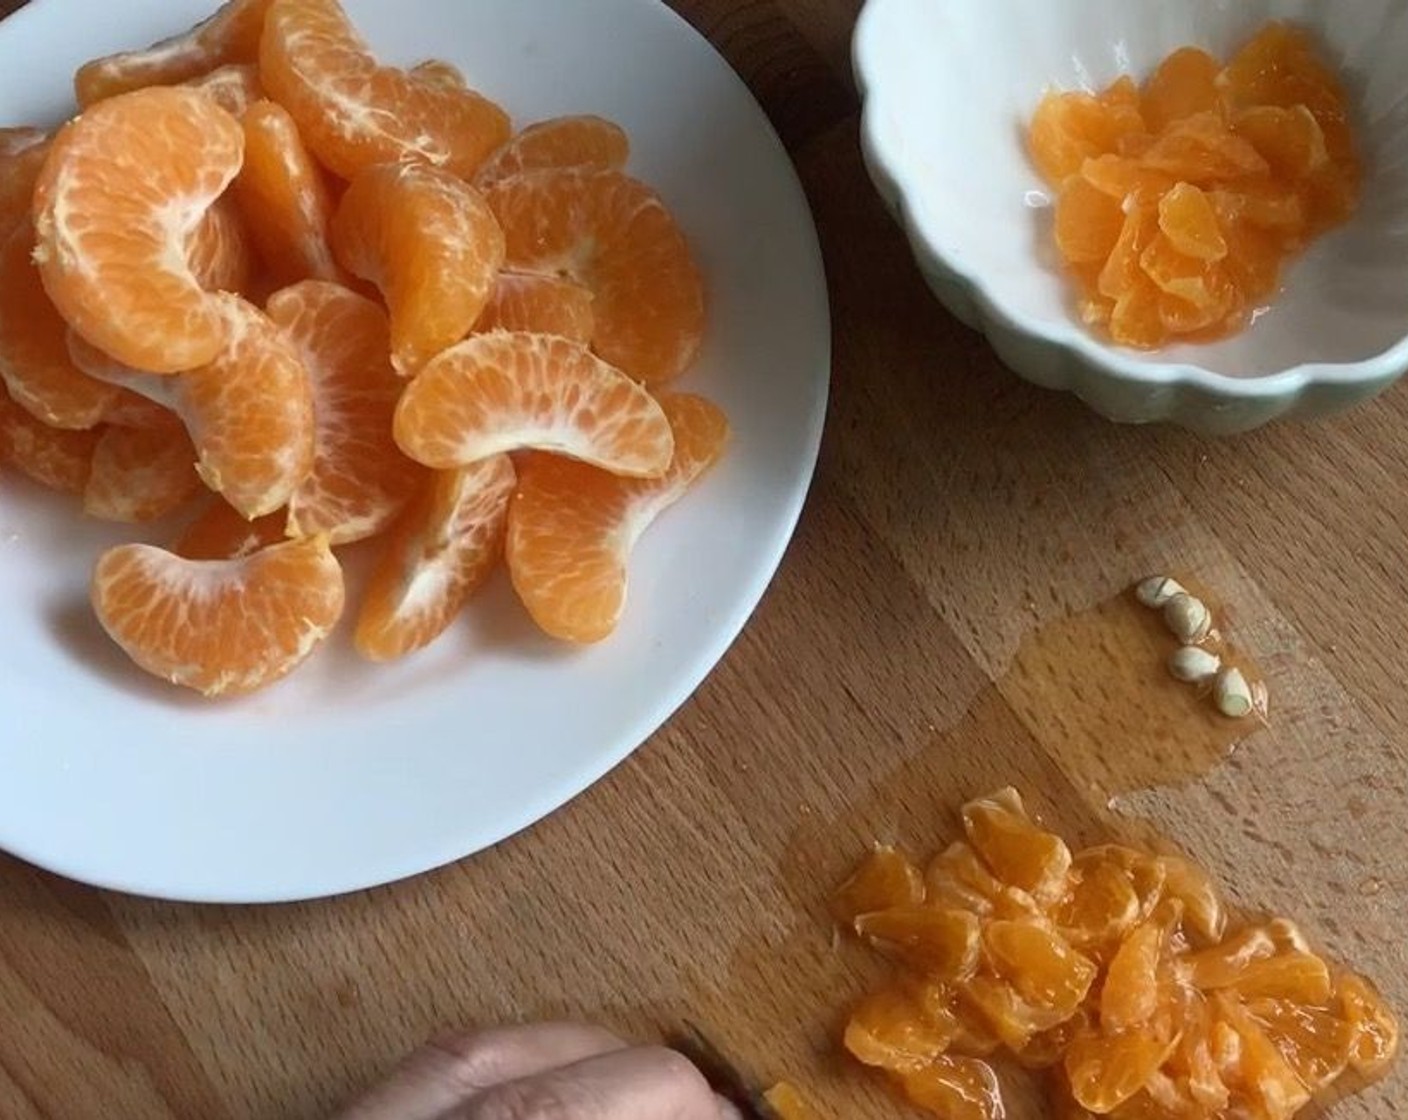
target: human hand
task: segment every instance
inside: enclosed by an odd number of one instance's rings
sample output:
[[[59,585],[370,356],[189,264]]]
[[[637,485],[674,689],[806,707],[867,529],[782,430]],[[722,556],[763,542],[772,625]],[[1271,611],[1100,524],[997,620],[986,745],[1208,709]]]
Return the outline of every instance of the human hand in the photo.
[[[439,1037],[416,1051],[384,1080],[339,1113],[334,1120],[738,1120],[737,1110],[714,1094],[697,1068],[679,1053],[661,1046],[632,1046],[600,1027],[573,1023],[545,1023]]]

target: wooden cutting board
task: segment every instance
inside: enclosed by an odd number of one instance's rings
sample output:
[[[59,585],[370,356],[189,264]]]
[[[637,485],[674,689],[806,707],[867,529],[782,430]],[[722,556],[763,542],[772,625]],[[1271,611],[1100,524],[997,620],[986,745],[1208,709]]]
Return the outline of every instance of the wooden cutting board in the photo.
[[[836,1052],[840,1010],[871,974],[864,956],[834,943],[823,899],[874,837],[929,852],[956,835],[956,807],[970,795],[1015,783],[1052,825],[1082,844],[1128,829],[1152,829],[1209,865],[1241,907],[1295,916],[1327,950],[1369,973],[1400,1008],[1408,1008],[1408,820],[1404,635],[1408,633],[1408,385],[1339,420],[1214,442],[1173,430],[1112,427],[1072,400],[1023,385],[930,298],[862,169],[847,53],[856,0],[675,0],[753,85],[798,164],[819,222],[832,287],[836,354],[828,433],[810,503],[780,575],[738,644],[678,716],[607,780],[526,834],[480,857],[413,881],[333,901],[255,910],[165,905],[89,890],[0,857],[0,1115],[9,1120],[85,1120],[90,1117],[314,1120],[436,1028],[559,1015],[588,1016],[648,1039],[692,1017],[764,1078],[793,1077],[828,1117],[873,1120],[905,1114]],[[1141,574],[1172,569],[1192,573],[1224,603],[1226,624],[1266,675],[1273,721],[1220,761],[1187,712],[1162,732],[1148,718],[1166,702],[1151,650],[1116,599]],[[1403,1074],[1332,1110],[1337,1120],[1408,1116],[1408,1081]],[[1043,1116],[1039,1099],[1013,1086],[1012,1116]]]

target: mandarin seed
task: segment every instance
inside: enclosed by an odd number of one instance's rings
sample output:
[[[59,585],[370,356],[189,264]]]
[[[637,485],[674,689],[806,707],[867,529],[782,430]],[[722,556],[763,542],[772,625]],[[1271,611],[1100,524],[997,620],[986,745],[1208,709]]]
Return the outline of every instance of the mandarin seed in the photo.
[[[1171,597],[1163,606],[1163,618],[1170,631],[1185,645],[1194,645],[1206,639],[1211,630],[1211,612],[1201,600],[1185,592],[1181,592]]]
[[[1221,667],[1220,657],[1198,646],[1184,646],[1173,652],[1168,661],[1168,669],[1171,675],[1180,681],[1198,684],[1203,683],[1213,678]]]
[[[1235,667],[1228,667],[1219,672],[1215,680],[1213,694],[1215,703],[1219,711],[1229,718],[1239,719],[1249,715],[1254,708],[1252,693],[1243,673]]]
[[[1151,608],[1162,608],[1170,599],[1180,594],[1186,594],[1186,589],[1177,581],[1167,576],[1153,576],[1142,581],[1136,588],[1136,596],[1140,603]]]

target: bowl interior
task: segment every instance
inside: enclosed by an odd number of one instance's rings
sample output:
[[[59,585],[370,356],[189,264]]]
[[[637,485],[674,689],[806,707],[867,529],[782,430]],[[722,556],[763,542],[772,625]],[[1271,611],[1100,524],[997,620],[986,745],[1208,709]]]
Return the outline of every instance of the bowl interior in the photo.
[[[1051,232],[1051,197],[1025,152],[1023,134],[1031,113],[1047,87],[1096,90],[1126,72],[1142,81],[1172,49],[1193,44],[1225,59],[1268,19],[1291,20],[1314,31],[1326,60],[1338,69],[1356,106],[1357,134],[1368,171],[1359,211],[1350,222],[1319,239],[1283,273],[1284,290],[1245,332],[1217,343],[1173,346],[1149,353],[1110,346],[1136,366],[1193,365],[1231,377],[1252,378],[1307,363],[1344,364],[1372,360],[1408,334],[1408,66],[1408,0],[1363,0],[1333,4],[1318,0],[1185,0],[1173,5],[1147,0],[988,0],[983,4],[937,4],[929,0],[871,0],[876,8],[861,47],[871,88],[870,128],[901,183],[918,233],[957,271],[982,285],[993,302],[1020,327],[1066,341],[1086,333],[1075,317],[1071,286],[1061,275]]]

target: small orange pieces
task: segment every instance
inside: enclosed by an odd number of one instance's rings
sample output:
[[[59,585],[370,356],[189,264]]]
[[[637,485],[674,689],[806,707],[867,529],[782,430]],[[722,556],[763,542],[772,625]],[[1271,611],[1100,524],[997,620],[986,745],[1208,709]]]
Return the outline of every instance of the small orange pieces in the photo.
[[[333,173],[350,180],[370,165],[408,161],[429,164],[468,180],[488,156],[510,137],[509,118],[500,108],[477,93],[447,81],[443,72],[415,73],[380,65],[335,0],[275,0],[270,4],[259,59],[265,89],[295,117],[307,145]]]
[[[372,661],[390,661],[426,646],[446,630],[474,592],[485,582],[502,553],[507,513],[515,482],[515,470],[507,455],[493,455],[456,470],[437,472],[388,538],[357,619],[354,642],[359,652]]]
[[[503,272],[499,275],[489,300],[474,326],[475,333],[485,333],[497,330],[520,331],[554,335],[587,345],[591,340],[594,328],[593,296],[590,290],[569,280],[526,273]]]
[[[529,171],[570,168],[591,168],[621,171],[629,159],[629,139],[622,128],[609,120],[589,114],[549,119],[526,127],[489,158],[476,174],[475,183],[482,187],[508,177]]]
[[[187,31],[142,49],[125,52],[90,61],[77,71],[74,82],[78,103],[85,111],[98,101],[145,87],[182,83],[228,63],[255,62],[268,0],[228,0],[209,18]]]
[[[107,550],[98,561],[92,577],[91,598],[100,623],[133,660],[153,675],[210,696],[236,696],[262,688],[287,675],[313,652],[337,623],[345,604],[342,572],[323,537],[275,545],[239,561],[191,561],[150,545],[128,544]]]
[[[895,964],[897,975],[852,1007],[842,1041],[854,1058],[887,1074],[909,1101],[943,1119],[996,1120],[1005,1114],[993,1067],[982,1059],[1003,1048],[1024,1068],[1051,1070],[1055,1114],[1077,1120],[1107,1115],[1119,1120],[1285,1120],[1351,1070],[1366,1078],[1382,1077],[1398,1052],[1399,1022],[1367,980],[1330,967],[1293,923],[1280,918],[1225,935],[1226,910],[1207,872],[1183,858],[1108,843],[1073,853],[1028,817],[1015,790],[1004,789],[962,807],[970,844],[956,843],[932,859],[920,893],[910,862],[893,847],[876,847],[835,894],[832,909],[843,920],[873,900],[884,908],[856,915],[853,930]]]
[[[112,425],[105,427],[95,447],[83,496],[84,513],[105,520],[136,523],[154,521],[175,511],[201,491],[201,481],[194,468],[196,454],[183,428],[173,419],[165,428],[128,428]]]
[[[251,106],[262,98],[263,94],[256,66],[248,64],[233,64],[220,67],[183,84],[205,93],[221,107],[237,118],[242,118]]]
[[[582,643],[602,640],[614,630],[626,605],[629,559],[637,541],[659,514],[679,499],[723,454],[730,430],[721,410],[701,397],[673,393],[646,407],[615,405],[615,415],[634,414],[631,437],[657,448],[663,447],[651,409],[663,416],[674,448],[663,475],[657,478],[626,478],[575,459],[539,453],[525,458],[520,467],[520,484],[510,511],[506,553],[513,586],[530,614],[545,632],[563,640]],[[587,459],[586,449],[572,436],[559,442],[560,449]],[[596,361],[581,351],[564,351],[564,359],[586,364]],[[570,344],[551,342],[548,348],[561,350]],[[636,457],[632,466],[643,467],[647,458]],[[420,387],[416,382],[407,392],[408,397]],[[628,460],[616,457],[617,468]]]
[[[680,374],[695,359],[703,337],[706,296],[686,238],[654,190],[616,170],[551,170],[515,175],[488,186],[485,196],[504,230],[507,266],[519,270],[567,277],[591,289],[595,294],[593,348],[606,361],[646,383],[659,383]]]
[[[71,430],[55,428],[43,423],[11,400],[7,394],[0,390],[0,463],[7,463],[39,484],[62,493],[81,494],[87,484],[94,449],[100,434],[99,430]]]
[[[91,378],[74,367],[66,346],[67,326],[49,300],[32,259],[34,239],[31,223],[24,221],[0,247],[0,377],[11,399],[44,423],[59,428],[88,429],[103,421],[118,397],[119,389]]]
[[[187,239],[240,168],[244,139],[237,121],[198,90],[155,87],[104,100],[59,130],[35,188],[36,257],[48,295],[71,327],[90,343],[128,365],[159,373],[172,373],[211,361],[224,343],[225,320],[219,305],[199,284],[186,259]]]
[[[551,336],[506,332],[473,336],[437,356],[406,388],[395,412],[394,431],[398,445],[413,459],[435,469],[450,469],[501,452],[532,448],[570,456],[618,475],[649,478],[662,476],[670,465],[675,445],[668,418],[654,398],[631,379],[574,343]]]
[[[332,224],[332,245],[338,261],[353,274],[372,282],[383,292],[390,310],[394,366],[406,377],[417,373],[425,363],[466,336],[488,302],[504,259],[504,238],[497,222],[479,192],[448,172],[420,164],[381,164],[366,169],[351,183],[341,201]]]
[[[379,534],[395,519],[422,481],[424,471],[401,453],[392,436],[392,416],[403,385],[390,366],[389,333],[385,314],[377,304],[338,285],[322,281],[306,281],[273,294],[267,303],[267,314],[296,347],[311,380],[315,422],[315,449],[312,472],[298,485],[288,502],[288,536],[303,537],[326,533],[335,546]]]
[[[1056,195],[1054,240],[1068,271],[1080,287],[1078,318],[1122,345],[1151,350],[1175,339],[1202,341],[1223,337],[1249,324],[1260,303],[1275,292],[1284,260],[1305,248],[1312,238],[1346,220],[1356,207],[1362,173],[1350,127],[1346,93],[1302,31],[1271,22],[1224,66],[1202,50],[1187,47],[1171,53],[1139,90],[1127,75],[1099,94],[1049,92],[1034,112],[1026,138],[1033,161]]]
[[[329,248],[329,230],[334,202],[324,173],[305,148],[293,119],[279,104],[261,99],[250,106],[241,119],[245,142],[244,162],[233,184],[233,194],[265,266],[272,272],[275,282],[284,286],[306,279],[338,280],[342,277]]]

